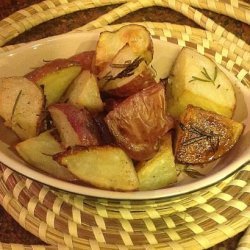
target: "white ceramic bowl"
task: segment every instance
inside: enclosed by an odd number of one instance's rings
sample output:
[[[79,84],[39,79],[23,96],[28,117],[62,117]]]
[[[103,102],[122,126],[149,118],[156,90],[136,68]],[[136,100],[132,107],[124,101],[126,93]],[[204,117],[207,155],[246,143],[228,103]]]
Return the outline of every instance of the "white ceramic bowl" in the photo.
[[[35,180],[53,187],[78,194],[87,195],[97,197],[117,199],[151,199],[175,196],[195,191],[213,184],[223,179],[232,174],[247,163],[250,159],[250,90],[237,81],[233,74],[222,68],[222,69],[232,80],[235,87],[237,99],[237,106],[234,119],[245,124],[244,133],[235,147],[223,157],[210,166],[206,167],[206,176],[199,179],[183,178],[175,185],[167,188],[153,191],[119,192],[102,190],[78,185],[66,182],[43,174],[31,168],[13,152],[9,146],[13,145],[15,138],[9,130],[4,127],[3,122],[0,123],[0,161],[15,171]],[[58,58],[68,57],[86,50],[94,50],[99,33],[94,32],[87,33],[74,33],[57,36],[30,43],[14,50],[0,54],[0,77],[15,76],[21,76],[29,72],[32,68],[40,66],[44,60],[50,60]],[[179,46],[163,41],[154,39],[154,58],[152,63],[157,72],[158,78],[166,78],[173,63],[181,48]]]

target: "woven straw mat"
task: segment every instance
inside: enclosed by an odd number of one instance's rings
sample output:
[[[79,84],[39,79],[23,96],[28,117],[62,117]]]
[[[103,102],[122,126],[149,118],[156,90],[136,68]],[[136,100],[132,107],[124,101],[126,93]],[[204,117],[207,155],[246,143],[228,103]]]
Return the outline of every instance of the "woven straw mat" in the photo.
[[[18,174],[1,163],[0,196],[0,203],[19,224],[48,244],[48,246],[29,246],[0,243],[0,249],[7,249],[102,249],[203,249],[208,248],[237,234],[247,228],[250,222],[250,164],[246,164],[235,174],[215,185],[191,194],[169,199],[147,200],[137,201],[100,199],[75,195],[52,189]],[[125,24],[109,25],[114,21],[127,14],[142,8],[153,6],[167,7],[181,13],[195,22],[204,29],[198,29],[183,25],[176,25],[169,23],[160,23],[144,22],[139,24],[145,25],[154,37],[182,46],[195,48],[199,53],[212,57],[217,63],[222,65],[234,74],[243,85],[250,86],[250,46],[204,15],[194,7],[206,9],[231,17],[246,23],[250,25],[250,6],[246,1],[230,0],[186,0],[182,1],[174,0],[147,0],[143,1],[107,0],[48,0],[16,12],[0,22],[0,47],[8,41],[29,29],[39,24],[54,18],[80,10],[114,4],[121,4],[108,13],[72,32],[86,31],[95,29],[106,30],[114,30]],[[238,249],[249,249],[250,235],[249,229],[240,242]],[[20,45],[1,47],[0,52],[13,49]]]

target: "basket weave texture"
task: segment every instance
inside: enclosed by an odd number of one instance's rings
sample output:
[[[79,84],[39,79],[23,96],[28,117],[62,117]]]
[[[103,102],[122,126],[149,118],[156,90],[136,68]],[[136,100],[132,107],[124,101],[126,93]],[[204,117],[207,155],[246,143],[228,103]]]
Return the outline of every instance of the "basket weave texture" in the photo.
[[[247,228],[250,223],[250,162],[242,166],[237,173],[211,187],[186,195],[169,199],[147,200],[136,201],[103,199],[80,196],[52,189],[18,174],[2,164],[0,168],[0,201],[2,205],[15,220],[27,230],[49,244],[49,246],[27,246],[1,243],[0,248],[7,249],[15,249],[19,247],[26,249],[131,249],[202,249],[208,248],[237,234]],[[77,0],[47,0],[17,12],[0,22],[0,46],[29,29],[45,21],[80,10],[114,4],[122,4],[113,10],[73,32],[87,31],[96,29],[101,30],[114,30],[126,24],[110,25],[114,21],[126,15],[139,9],[154,6],[167,7],[181,13],[200,25],[203,29],[192,28],[188,26],[163,23],[144,22],[139,24],[146,26],[153,37],[186,47],[193,47],[200,53],[210,57],[233,73],[243,85],[250,86],[250,46],[246,43],[204,15],[194,7],[203,8],[232,17],[250,25],[250,6],[247,2],[234,0],[229,1],[207,0],[142,0],[138,1],[110,0],[81,1]],[[239,249],[247,249],[249,245],[249,229],[240,242]],[[9,46],[0,48],[0,52],[13,49],[18,46]]]

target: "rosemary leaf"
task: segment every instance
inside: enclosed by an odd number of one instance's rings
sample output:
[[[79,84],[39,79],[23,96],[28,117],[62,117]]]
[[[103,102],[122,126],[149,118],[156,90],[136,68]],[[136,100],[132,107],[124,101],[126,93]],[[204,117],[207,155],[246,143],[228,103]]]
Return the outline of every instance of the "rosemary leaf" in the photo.
[[[183,123],[179,123],[180,128],[184,131],[187,129],[185,125]]]
[[[14,124],[20,128],[21,129],[25,129],[18,123]]]
[[[183,146],[187,146],[194,143],[204,139],[207,139],[207,137],[203,135],[201,136],[199,136],[191,138],[187,140],[182,143]]]
[[[200,129],[193,126],[187,127],[184,124],[180,123],[179,124],[180,128],[184,131],[188,131],[189,133],[197,135],[198,136],[192,137],[188,139],[182,143],[183,146],[187,146],[200,141],[203,140],[207,140],[210,145],[210,146],[214,152],[216,152],[219,146],[219,135],[215,134],[213,131],[209,132]]]
[[[196,81],[196,80],[204,82],[212,82],[209,80],[203,79],[198,77],[192,76],[192,80],[188,81],[191,82]]]
[[[51,157],[55,154],[49,154],[41,152],[41,154],[47,156]]]
[[[10,121],[11,119],[11,122],[14,115],[17,105],[22,93],[22,90],[20,90],[18,94],[14,104],[13,107],[11,117]]]
[[[139,57],[135,59],[132,63],[128,64],[128,66],[115,77],[113,78],[117,79],[115,78],[120,78],[127,77],[133,75],[134,68],[135,70],[143,60],[144,59]]]
[[[199,171],[195,169],[190,167],[191,166],[187,166],[184,170],[185,173],[192,178],[197,178],[204,177],[204,174],[200,173]]]
[[[203,69],[201,72],[203,74],[204,78],[196,77],[197,76],[192,76],[192,79],[188,82],[199,81],[206,82],[210,82],[214,84],[215,86],[215,81],[217,77],[218,71],[217,67],[215,65],[214,74],[212,78],[208,73],[206,68],[204,66]]]
[[[128,77],[134,74],[134,72],[133,72],[139,65],[144,59],[139,57],[137,57],[132,63],[128,64],[127,65],[125,69],[120,72],[120,73],[115,76],[109,75],[109,73],[103,78],[107,81],[114,80],[118,78]]]
[[[218,70],[216,66],[215,65],[214,77],[214,81],[213,79],[214,83],[217,77],[218,71]]]
[[[211,77],[209,75],[205,67],[203,67],[203,70],[205,71],[201,71],[201,72],[206,78],[212,82],[213,81]]]

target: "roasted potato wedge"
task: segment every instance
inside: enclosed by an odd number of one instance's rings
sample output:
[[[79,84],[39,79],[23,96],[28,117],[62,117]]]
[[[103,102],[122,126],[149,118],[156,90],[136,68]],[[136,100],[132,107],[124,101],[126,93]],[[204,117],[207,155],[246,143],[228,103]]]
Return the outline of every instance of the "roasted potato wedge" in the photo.
[[[118,145],[122,147],[125,151],[132,159],[140,161],[149,159],[156,153],[159,148],[159,140],[167,131],[173,127],[173,120],[166,115],[166,104],[164,87],[160,84],[155,84],[127,98],[105,116],[105,120]]]
[[[212,60],[189,48],[184,48],[180,53],[174,65],[169,78],[168,93],[169,94],[168,103],[169,111],[172,116],[177,117],[184,111],[188,104],[200,107],[206,110],[212,111],[230,118],[232,117],[236,103],[235,93],[231,81],[218,67]]]
[[[133,53],[142,58],[149,64],[153,57],[153,45],[152,40],[150,34],[146,28],[140,25],[130,24],[132,25],[127,25],[114,32],[105,31],[100,34],[96,49],[95,62],[95,67],[98,73],[99,73],[106,68],[108,64],[110,64],[117,53],[127,44],[132,49]]]
[[[71,104],[61,103],[56,103],[58,104],[50,105],[48,109],[51,115],[53,122],[59,133],[62,143],[66,147],[79,145],[84,146],[91,146],[100,144],[100,137],[97,126],[94,120],[90,114],[86,109],[80,109]]]
[[[233,147],[238,140],[243,130],[243,125],[226,117],[220,115],[213,112],[204,110],[200,108],[189,105],[185,111],[181,116],[177,132],[175,151],[175,156],[177,161],[186,164],[203,164],[217,159],[223,155]]]
[[[69,88],[64,98],[69,103],[79,108],[85,108],[92,113],[97,113],[102,111],[104,106],[101,98],[95,75],[93,74],[88,70],[83,70],[80,74],[74,81]]]
[[[68,181],[73,181],[77,179],[75,176],[70,173],[67,169],[56,162],[52,157],[53,155],[65,150],[55,138],[52,131],[47,131],[40,134],[40,135],[18,143],[15,147],[18,153],[26,162],[40,170],[45,172],[57,178]]]
[[[103,79],[104,77],[104,80],[109,77],[115,78],[118,75],[134,62],[137,58],[141,58],[136,54],[134,53],[131,47],[127,44],[125,44],[117,53],[111,61],[98,75],[98,79]],[[144,58],[140,59],[143,60],[143,59]]]
[[[5,121],[5,125],[9,127],[23,140],[36,136],[40,131],[41,125],[44,115],[43,116],[44,104],[44,96],[42,91],[39,86],[35,85],[34,83],[23,77],[11,77],[0,79],[0,115]]]
[[[141,162],[136,166],[139,182],[139,190],[153,190],[163,188],[170,184],[176,183],[177,179],[177,173],[175,165],[175,159],[173,154],[172,145],[171,133],[167,133],[162,139],[162,142],[159,150],[152,159],[147,161]]]
[[[56,59],[34,70],[26,75],[28,79],[43,87],[44,89],[44,93],[46,97],[46,104],[47,106],[52,104],[58,102],[68,87],[81,71],[81,67],[78,62],[74,62],[67,59]]]
[[[63,165],[71,172],[80,179],[87,183],[99,188],[112,190],[129,191],[137,190],[139,185],[137,175],[132,162],[130,158],[125,154],[123,150],[117,147],[104,146],[102,147],[94,147],[71,150],[65,152],[54,157],[59,163]]]

